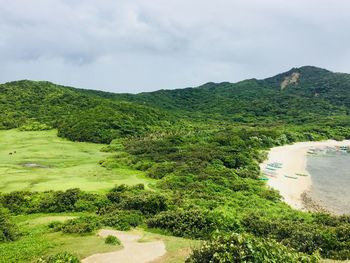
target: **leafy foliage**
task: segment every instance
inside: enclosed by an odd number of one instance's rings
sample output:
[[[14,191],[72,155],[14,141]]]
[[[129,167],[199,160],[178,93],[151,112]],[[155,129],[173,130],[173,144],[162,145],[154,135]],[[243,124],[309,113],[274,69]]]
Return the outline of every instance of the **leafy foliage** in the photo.
[[[67,252],[62,252],[55,255],[46,257],[43,257],[37,260],[36,263],[79,263],[81,262],[78,257],[74,255]]]
[[[115,138],[129,136],[141,135],[152,130],[155,126],[168,126],[168,119],[165,114],[158,110],[145,106],[123,101],[115,101],[103,99],[96,95],[84,92],[68,87],[61,86],[48,82],[20,81],[0,84],[0,129],[6,129],[20,127],[24,130],[35,130],[46,129],[49,125],[58,129],[58,134],[74,141],[88,141],[93,142],[108,143]]]
[[[4,242],[13,241],[17,239],[19,235],[18,229],[17,228],[10,220],[10,218],[6,210],[0,207],[0,242]]]
[[[68,220],[65,222],[61,224],[51,224],[48,226],[52,228],[56,231],[61,231],[65,233],[74,234],[72,233],[79,234],[87,234],[91,233],[100,227],[101,225],[97,216],[83,216],[78,218]]]
[[[121,243],[119,239],[115,236],[111,235],[108,235],[105,240],[106,245],[107,244],[116,245],[120,245]]]
[[[194,250],[192,256],[185,262],[190,263],[217,263],[246,262],[258,263],[260,262],[273,263],[286,262],[284,263],[305,262],[318,262],[319,258],[317,254],[310,256],[296,252],[272,240],[266,239],[260,239],[247,235],[241,235],[233,233],[233,234],[226,236],[219,236],[204,244],[201,248]]]

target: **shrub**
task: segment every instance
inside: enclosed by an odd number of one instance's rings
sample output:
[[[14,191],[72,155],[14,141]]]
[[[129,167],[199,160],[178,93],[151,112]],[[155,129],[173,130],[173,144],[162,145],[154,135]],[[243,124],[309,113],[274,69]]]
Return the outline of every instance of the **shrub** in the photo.
[[[175,236],[181,236],[186,237],[199,238],[208,237],[216,228],[214,218],[206,211],[191,209],[193,210],[184,210],[168,211],[160,213],[155,216],[147,221],[148,227],[165,229]]]
[[[129,195],[125,195],[120,203],[120,207],[123,209],[130,210],[138,210],[142,212],[144,214],[149,215],[156,214],[167,209],[167,199],[162,195],[157,193],[151,192],[140,192],[136,193],[132,193]]]
[[[52,129],[52,127],[46,124],[41,123],[36,121],[31,121],[33,122],[29,122],[19,128],[19,130],[24,131],[41,131],[48,130]]]
[[[318,262],[319,258],[317,254],[311,256],[296,252],[272,240],[266,239],[259,239],[252,236],[233,233],[233,234],[226,236],[218,236],[202,245],[199,249],[195,249],[189,259],[186,260],[187,263],[214,263],[251,262],[258,263],[262,262],[267,263],[290,263],[301,262],[308,263]]]
[[[17,239],[18,237],[18,231],[16,226],[12,223],[10,221],[9,215],[6,213],[8,212],[1,208],[0,209],[0,242],[4,242],[13,241]]]
[[[319,250],[322,256],[338,259],[346,259],[350,257],[349,243],[350,227],[345,219],[345,223],[342,218],[338,218],[334,217],[334,221],[332,223],[329,216],[321,215],[315,215],[315,222],[305,222],[302,220],[297,221],[281,220],[275,220],[261,217],[254,215],[250,215],[243,219],[243,225],[247,231],[257,236],[272,238],[285,245],[293,248],[301,252],[311,254]],[[319,224],[322,220],[326,225]]]
[[[173,172],[175,168],[175,163],[167,162],[164,162],[160,163],[155,163],[152,167],[147,170],[147,175],[152,178],[156,179],[160,179],[167,175],[168,174]]]
[[[65,233],[70,233],[85,234],[90,233],[99,228],[101,225],[97,216],[84,216],[74,219],[68,220],[61,225],[57,225],[59,230],[60,230]]]
[[[52,196],[48,198],[43,200],[41,204],[41,209],[42,211],[51,212],[58,212],[75,211],[75,205],[78,200],[79,200],[81,192],[80,189],[76,188],[74,189],[69,189],[64,192],[62,191],[53,192]]]
[[[101,224],[107,226],[115,228],[119,230],[124,230],[122,231],[128,230],[132,227],[135,227],[142,223],[142,215],[140,212],[136,211],[126,211],[116,210],[111,213],[107,214],[101,216]]]
[[[52,256],[43,257],[36,261],[36,263],[79,263],[81,262],[78,257],[74,255],[67,252],[61,252],[57,254]]]
[[[119,239],[115,236],[111,235],[108,235],[105,240],[105,244],[117,245],[121,245],[121,243]]]
[[[62,227],[63,223],[64,222],[56,221],[52,221],[54,222],[50,222],[48,225],[48,228],[54,231],[60,231]]]
[[[1,201],[2,205],[14,214],[27,213],[31,212],[36,209],[34,208],[32,200],[33,200],[35,194],[27,191],[14,191],[14,192],[3,194],[1,197]]]

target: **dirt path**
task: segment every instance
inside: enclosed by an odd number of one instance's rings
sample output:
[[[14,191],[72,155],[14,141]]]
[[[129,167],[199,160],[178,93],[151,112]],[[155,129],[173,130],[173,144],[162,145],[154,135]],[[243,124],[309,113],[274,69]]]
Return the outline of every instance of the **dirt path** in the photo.
[[[107,237],[108,235],[112,235],[118,237],[122,244],[124,248],[119,251],[99,254],[95,254],[86,258],[82,260],[82,263],[115,263],[119,262],[138,263],[144,263],[152,261],[162,256],[166,253],[165,245],[163,241],[147,242],[141,243],[137,242],[142,236],[135,234],[131,234],[119,231],[111,230],[100,230],[98,235],[102,237]]]

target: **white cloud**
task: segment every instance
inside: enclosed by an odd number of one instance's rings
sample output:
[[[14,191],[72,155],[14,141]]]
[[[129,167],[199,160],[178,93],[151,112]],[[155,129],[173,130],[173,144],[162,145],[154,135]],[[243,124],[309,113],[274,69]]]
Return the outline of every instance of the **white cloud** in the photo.
[[[135,92],[165,88],[176,88],[198,85],[210,81],[236,81],[246,78],[270,76],[293,67],[307,64],[324,67],[333,70],[350,72],[349,58],[350,54],[350,15],[350,2],[343,0],[310,0],[306,1],[254,0],[111,0],[0,0],[0,82],[26,78],[48,80],[68,85],[121,92]]]

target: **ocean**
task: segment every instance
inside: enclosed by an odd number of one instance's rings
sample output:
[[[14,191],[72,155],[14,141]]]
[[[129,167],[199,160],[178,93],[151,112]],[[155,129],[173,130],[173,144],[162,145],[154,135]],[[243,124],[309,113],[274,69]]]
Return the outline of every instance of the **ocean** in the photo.
[[[328,152],[325,154],[308,155],[307,160],[307,171],[311,174],[312,186],[310,193],[311,198],[320,204],[320,205],[328,210],[337,214],[350,214],[350,154],[341,152]]]

